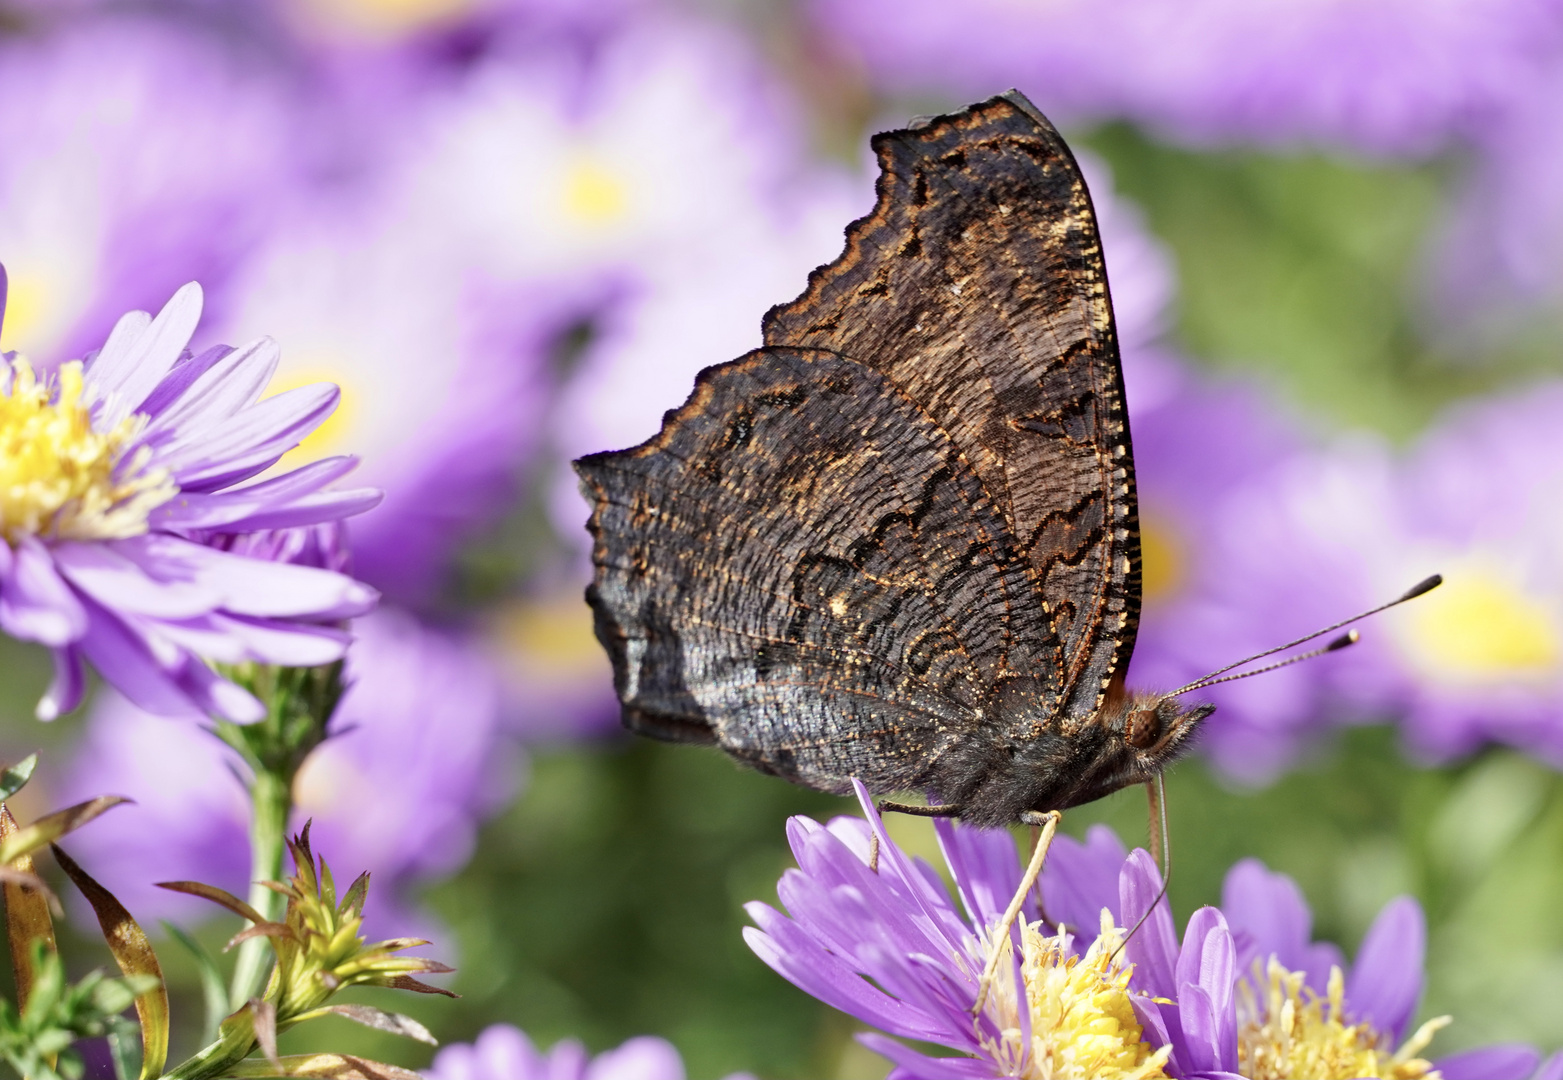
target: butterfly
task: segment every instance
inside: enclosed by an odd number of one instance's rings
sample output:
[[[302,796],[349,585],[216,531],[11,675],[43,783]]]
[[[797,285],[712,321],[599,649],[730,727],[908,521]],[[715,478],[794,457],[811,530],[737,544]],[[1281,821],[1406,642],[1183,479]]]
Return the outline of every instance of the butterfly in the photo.
[[[1082,173],[1058,132],[1022,94],[1016,91],[873,138],[880,170],[874,211],[847,227],[844,254],[811,274],[804,294],[764,316],[762,348],[700,372],[687,403],[666,415],[660,433],[635,448],[586,456],[575,463],[591,510],[594,578],[586,593],[629,728],[658,738],[716,745],[743,763],[806,786],[844,794],[856,777],[876,794],[922,789],[938,798],[926,811],[993,827],[1076,805],[1154,778],[1186,748],[1213,707],[1125,688],[1140,610],[1140,553],[1133,457],[1120,359],[1098,229]]]

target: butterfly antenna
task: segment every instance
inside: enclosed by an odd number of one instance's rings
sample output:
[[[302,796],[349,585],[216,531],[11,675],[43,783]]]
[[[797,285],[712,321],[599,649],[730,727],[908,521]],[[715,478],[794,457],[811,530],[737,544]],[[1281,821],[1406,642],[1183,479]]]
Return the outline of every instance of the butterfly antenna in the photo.
[[[1127,934],[1109,959],[1110,963],[1115,960],[1167,895],[1170,884],[1171,868],[1170,837],[1167,822],[1165,788],[1162,776],[1158,773],[1147,784],[1151,813],[1150,818],[1152,847],[1159,849],[1156,854],[1162,881],[1160,890],[1154,899]]]
[[[1221,668],[1184,686],[1168,695],[1172,697],[1197,689],[1274,670],[1285,666],[1344,648],[1356,642],[1357,636],[1354,632],[1341,636],[1324,647],[1257,670],[1221,679],[1228,672],[1253,662],[1286,650],[1342,628],[1350,624],[1426,594],[1443,583],[1441,575],[1435,574],[1425,579],[1394,600],[1336,623],[1284,644],[1263,651]]]

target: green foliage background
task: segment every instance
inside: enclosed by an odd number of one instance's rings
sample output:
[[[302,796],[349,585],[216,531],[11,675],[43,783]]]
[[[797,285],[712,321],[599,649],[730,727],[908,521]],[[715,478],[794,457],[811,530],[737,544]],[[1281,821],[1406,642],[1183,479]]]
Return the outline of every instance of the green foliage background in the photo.
[[[469,1038],[493,1021],[517,1023],[544,1044],[572,1035],[601,1050],[639,1033],[663,1034],[679,1046],[695,1079],[746,1069],[762,1077],[879,1077],[886,1066],[851,1042],[852,1024],[777,978],[741,944],[742,902],[774,899],[774,882],[790,862],[782,830],[787,815],[852,813],[847,801],[800,790],[736,767],[712,751],[614,739],[586,745],[536,748],[523,797],[486,828],[472,864],[426,897],[451,932],[439,950],[459,958],[461,1002],[380,995],[375,1003],[412,1012],[447,1041]],[[1452,400],[1557,370],[1555,325],[1545,319],[1499,346],[1451,342],[1433,334],[1417,288],[1429,239],[1462,162],[1405,169],[1322,157],[1171,149],[1126,126],[1070,133],[1111,162],[1119,189],[1145,209],[1151,229],[1172,248],[1179,272],[1176,337],[1192,356],[1216,369],[1254,373],[1321,433],[1363,426],[1407,439]],[[1315,909],[1316,933],[1353,949],[1381,904],[1401,891],[1418,896],[1430,916],[1429,985],[1422,1014],[1456,1016],[1434,1050],[1518,1038],[1554,1050],[1563,1040],[1563,786],[1555,773],[1513,752],[1493,750],[1451,767],[1425,769],[1405,759],[1389,727],[1363,727],[1321,747],[1292,773],[1265,790],[1233,790],[1195,760],[1175,770],[1169,784],[1175,870],[1170,894],[1181,921],[1195,906],[1219,901],[1221,878],[1235,860],[1252,855],[1297,878]],[[0,642],[0,749],[12,760],[42,745],[50,762],[79,731],[79,717],[42,728],[29,715],[46,676],[41,653]],[[427,1051],[330,1020],[293,1039],[292,1050],[329,1046],[415,1064]],[[1144,841],[1145,797],[1136,789],[1065,816],[1070,833],[1104,820],[1131,844]],[[164,951],[188,1027],[176,1033],[175,1057],[192,1048],[199,993],[193,972],[171,944]],[[927,823],[898,820],[899,836],[914,850],[932,852]],[[86,937],[66,944],[75,969],[107,961]],[[473,564],[503,570],[524,554],[511,549],[479,552]],[[47,774],[29,793],[18,816],[47,810]],[[535,514],[502,534],[508,538],[540,536]],[[202,939],[219,946],[232,927],[205,927]]]

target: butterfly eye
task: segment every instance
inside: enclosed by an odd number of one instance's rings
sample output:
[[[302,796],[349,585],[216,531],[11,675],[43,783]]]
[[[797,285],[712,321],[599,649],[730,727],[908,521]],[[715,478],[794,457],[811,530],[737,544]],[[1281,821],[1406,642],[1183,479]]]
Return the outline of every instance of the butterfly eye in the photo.
[[[1150,709],[1136,711],[1130,714],[1125,735],[1126,743],[1138,749],[1147,749],[1157,741],[1159,726],[1155,711]]]

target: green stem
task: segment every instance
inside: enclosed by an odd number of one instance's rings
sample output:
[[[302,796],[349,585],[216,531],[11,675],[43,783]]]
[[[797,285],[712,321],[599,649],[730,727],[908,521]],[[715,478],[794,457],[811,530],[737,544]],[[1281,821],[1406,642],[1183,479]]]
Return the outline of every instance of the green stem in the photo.
[[[292,807],[291,779],[269,770],[258,769],[251,785],[251,823],[250,834],[252,857],[251,881],[248,902],[269,921],[275,921],[284,899],[261,882],[282,880],[285,835]],[[253,937],[240,944],[231,986],[230,1007],[237,1009],[262,992],[272,950],[267,937]]]

